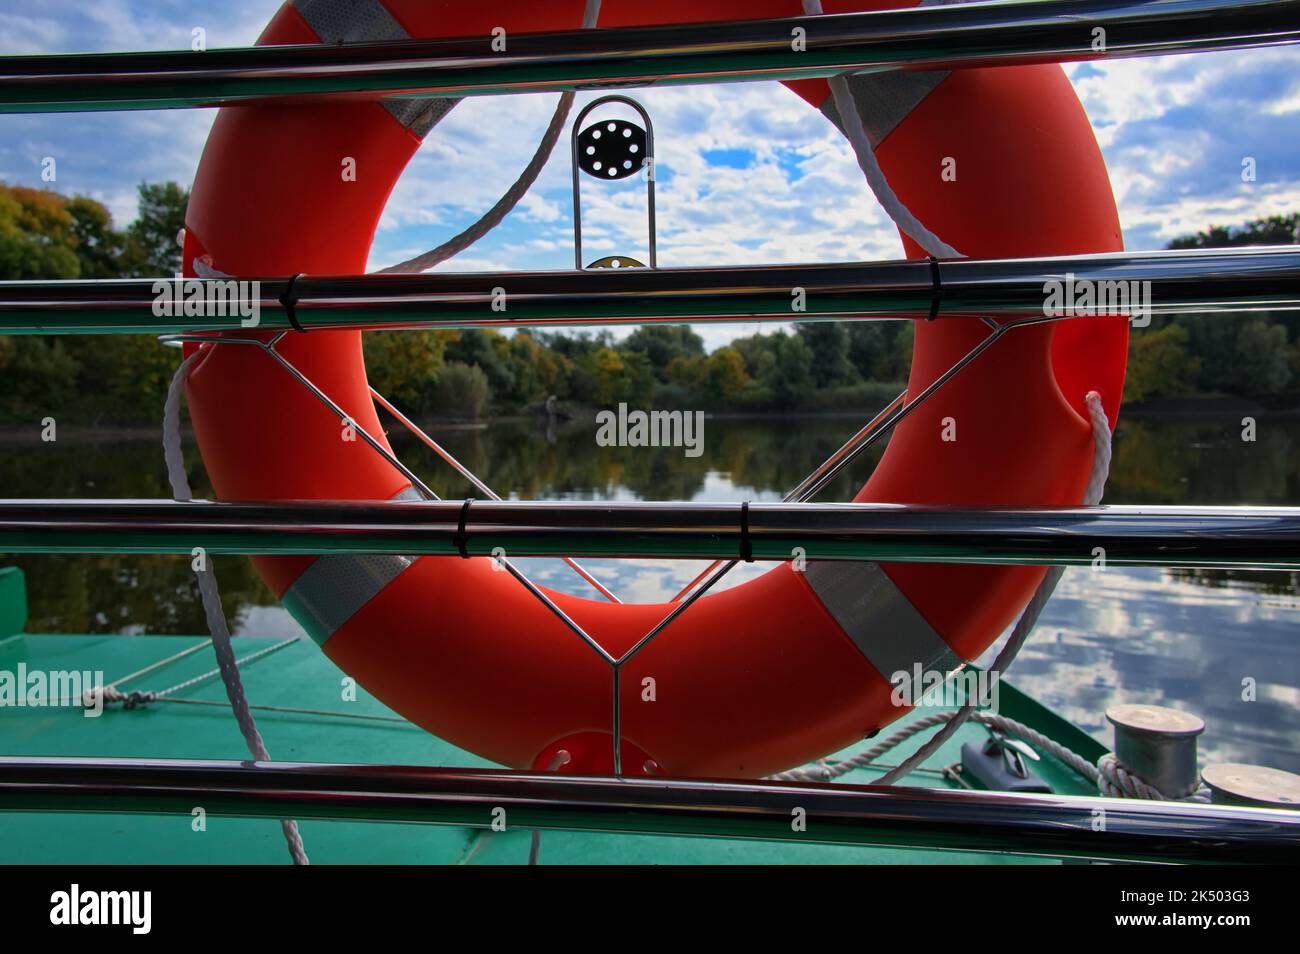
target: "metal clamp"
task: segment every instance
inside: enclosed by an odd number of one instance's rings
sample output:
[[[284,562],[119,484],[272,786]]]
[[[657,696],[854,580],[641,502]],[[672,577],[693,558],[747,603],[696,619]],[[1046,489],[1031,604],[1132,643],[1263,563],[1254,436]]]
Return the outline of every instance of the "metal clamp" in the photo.
[[[927,321],[934,321],[938,314],[941,302],[942,292],[942,285],[939,264],[939,260],[931,254],[928,258],[932,283],[931,296],[931,302]]]
[[[742,502],[740,513],[740,559],[748,563],[754,562],[752,542],[749,531],[749,500]]]
[[[284,291],[279,298],[280,304],[284,307],[287,319],[292,328],[299,333],[307,333],[307,329],[300,324],[296,316],[295,307],[298,301],[295,291],[295,284],[303,273],[296,273],[289,278]]]
[[[457,533],[452,539],[456,546],[462,559],[470,559],[467,547],[468,537],[466,530],[468,514],[471,506],[476,498],[467,497],[464,501],[460,511]]]

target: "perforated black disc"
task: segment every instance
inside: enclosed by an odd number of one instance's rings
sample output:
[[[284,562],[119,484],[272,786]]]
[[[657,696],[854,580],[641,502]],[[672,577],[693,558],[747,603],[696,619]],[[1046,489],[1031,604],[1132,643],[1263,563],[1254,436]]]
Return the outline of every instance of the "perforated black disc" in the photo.
[[[626,120],[604,120],[582,129],[578,137],[578,157],[579,167],[588,174],[598,179],[613,180],[626,178],[640,170],[646,155],[646,130]]]
[[[587,267],[591,269],[600,268],[645,268],[644,263],[627,256],[608,256],[592,262]]]

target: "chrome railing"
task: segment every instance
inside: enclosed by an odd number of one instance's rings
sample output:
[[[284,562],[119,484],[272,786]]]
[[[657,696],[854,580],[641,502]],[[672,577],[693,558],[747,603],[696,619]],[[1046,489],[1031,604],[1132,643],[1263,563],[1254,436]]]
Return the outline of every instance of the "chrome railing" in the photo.
[[[510,828],[715,837],[807,843],[940,849],[1155,862],[1293,863],[1300,848],[1300,811],[1070,796],[786,782],[591,776],[468,768],[163,760],[0,757],[0,811],[188,814],[197,803],[211,813],[251,817],[423,823],[488,828],[504,809]],[[806,813],[806,829],[793,832],[791,818],[796,808]],[[1104,810],[1105,825],[1095,823]]]
[[[485,38],[231,50],[0,57],[0,113],[203,107],[316,97],[465,96],[534,91],[824,77],[847,71],[942,69],[1238,49],[1300,40],[1300,0],[1064,0],[1060,2],[978,3],[817,17],[512,35],[507,53],[493,53]],[[0,809],[27,811],[187,811],[196,802],[234,814],[486,825],[492,807],[507,807],[519,827],[789,839],[792,804],[823,821],[799,840],[1146,860],[1290,861],[1300,843],[1300,814],[1269,810],[1107,799],[1105,831],[1095,830],[1095,799],[786,783],[565,776],[540,773],[404,767],[0,758]],[[1101,548],[1108,563],[1295,568],[1300,564],[1300,508],[1177,508],[1135,507],[959,510],[859,504],[753,504],[741,519],[737,505],[476,503],[466,512],[462,502],[218,504],[205,502],[0,500],[0,552],[185,552],[202,545],[214,553],[459,552],[486,554],[499,545],[513,555],[640,555],[784,560],[799,546],[808,558],[1087,564]],[[1043,258],[579,273],[299,277],[292,286],[296,316],[304,328],[518,327],[658,322],[1008,316],[1013,325],[1064,318],[1044,314],[1044,282],[1055,279],[1152,282],[1147,314],[1294,309],[1300,301],[1300,249],[1283,249]],[[0,334],[147,333],[177,335],[248,329],[245,317],[172,319],[153,314],[154,281],[0,282]],[[803,501],[931,392],[901,396],[790,494]],[[267,278],[257,288],[261,329],[287,330],[286,278]],[[507,311],[490,311],[495,287],[507,289]],[[805,290],[807,311],[791,310],[793,288]],[[805,48],[796,53],[790,38],[801,29]]]
[[[729,559],[751,552],[755,560],[827,559],[1006,564],[1094,565],[1100,549],[1105,564],[1300,569],[1300,507],[1179,507],[1133,506],[963,509],[868,503],[751,503],[488,501],[415,501],[360,503],[280,502],[272,504],[154,501],[0,499],[0,553],[191,553],[195,546],[216,554],[397,553],[451,556],[468,555],[557,556]]]
[[[1158,314],[1297,310],[1300,306],[1300,247],[1276,247],[998,259],[912,260],[860,263],[659,269],[605,269],[580,271],[436,273],[415,275],[297,276],[292,287],[294,313],[302,328],[396,328],[549,327],[693,322],[807,321],[840,318],[979,318],[991,314],[1012,319],[1066,317],[1050,315],[1044,285],[1055,282],[1067,293],[1069,281],[1100,288],[1123,284],[1123,304],[1108,311],[1132,315],[1137,322]],[[0,334],[163,334],[252,330],[252,313],[259,331],[291,328],[284,301],[290,278],[246,278],[246,298],[230,299],[224,314],[195,317],[158,315],[154,307],[168,279],[0,281]],[[797,289],[801,311],[793,307]]]
[[[452,97],[569,89],[602,89],[750,80],[807,79],[851,71],[952,68],[1101,59],[1252,47],[1300,39],[1300,3],[1295,0],[1025,0],[1021,2],[923,6],[910,9],[753,21],[702,23],[511,35],[505,52],[493,52],[490,37],[338,45],[270,46],[241,49],[1,57],[0,62],[0,112],[77,111],[201,107],[300,97],[426,95]],[[802,50],[791,41],[802,30]]]

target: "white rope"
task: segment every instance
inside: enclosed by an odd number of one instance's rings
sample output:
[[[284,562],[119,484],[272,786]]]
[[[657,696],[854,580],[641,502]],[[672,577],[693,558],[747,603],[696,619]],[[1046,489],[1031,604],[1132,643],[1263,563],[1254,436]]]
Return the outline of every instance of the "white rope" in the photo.
[[[877,780],[875,784],[889,785],[904,777],[931,757],[967,720],[986,721],[976,702],[972,702],[955,711],[923,717],[871,748],[842,763],[866,764],[922,729],[941,724],[942,729],[904,761]],[[1051,567],[1029,601],[1009,638],[988,670],[996,681],[1005,674],[1034,627],[1038,618],[1064,572],[1064,567]],[[1083,502],[1084,506],[1095,506],[1101,501],[1112,458],[1111,434],[1108,420],[1097,392],[1089,392],[1085,397],[1094,444],[1094,456]],[[811,780],[821,778],[827,767],[824,761],[814,766],[791,770],[775,777],[791,780]],[[1090,768],[1082,774],[1094,781],[1096,769]]]
[[[897,226],[929,254],[938,258],[960,258],[965,256],[942,240],[919,221],[898,197],[884,175],[862,123],[858,108],[847,82],[846,74],[829,77],[828,82],[845,134],[851,145],[868,184],[877,200]],[[809,15],[821,15],[823,11],[820,0],[803,0],[803,11]]]
[[[837,763],[824,760],[772,776],[777,780],[828,781],[869,764],[913,736],[936,725],[944,728],[901,764],[878,779],[875,784],[891,784],[919,767],[968,720],[1023,739],[1040,751],[1048,753],[1097,786],[1101,795],[1167,801],[1210,802],[1210,792],[1204,785],[1182,799],[1169,798],[1126,768],[1111,752],[1101,757],[1095,766],[1076,753],[1023,723],[980,710],[972,703],[956,711],[936,713],[915,720],[877,744]],[[1101,504],[1113,454],[1110,426],[1098,392],[1088,392],[1086,399],[1094,445],[1094,459],[1082,502],[1087,507]],[[1011,665],[1064,572],[1064,567],[1051,567],[1029,602],[1012,634],[988,670],[999,680]]]
[[[884,176],[864,127],[845,74],[827,79],[843,129],[874,196],[897,226],[929,254],[941,258],[965,257],[923,225],[898,197]],[[891,736],[881,743],[835,765],[845,767],[827,778],[872,761],[907,738],[927,728],[942,724],[942,730],[901,764],[880,778],[877,784],[890,784],[906,776],[939,749],[970,718],[986,724],[996,719],[970,704],[955,712],[926,716]],[[1133,797],[1159,797],[1159,793],[1125,770],[1109,755],[1099,769],[1035,732],[1041,745],[1101,786],[1103,793],[1109,789]],[[1031,598],[1011,636],[990,668],[996,679],[1005,673],[1023,645],[1064,572],[1062,567],[1051,567]],[[1094,459],[1083,503],[1096,506],[1101,500],[1112,457],[1110,428],[1097,393],[1089,392],[1087,402],[1094,440]],[[795,779],[827,776],[827,764],[824,760],[813,767],[792,770],[774,777]],[[802,0],[805,14],[820,16],[823,12],[820,0]],[[1021,731],[1033,733],[1028,727],[1020,726]]]
[[[215,668],[162,690],[122,692],[118,686],[134,677],[139,673],[121,678],[99,690],[91,690],[88,694],[89,704],[93,704],[97,695],[105,704],[122,703],[129,709],[149,703],[166,701],[178,691],[200,684],[220,675],[220,668]],[[243,666],[295,643],[301,638],[294,636],[244,656],[236,660],[238,665]],[[191,649],[205,648],[213,642],[209,639]],[[180,653],[166,661],[180,658]]]
[[[256,761],[270,761],[270,756],[258,729],[244,690],[223,609],[215,575],[205,554],[201,569],[196,572],[202,602],[222,680],[235,718],[250,753]],[[180,420],[180,404],[186,378],[191,367],[200,355],[197,351],[184,360],[177,369],[170,384],[164,406],[163,427],[163,450],[173,497],[176,501],[188,501],[192,498],[181,447]],[[296,822],[283,818],[281,825],[294,865],[308,865],[309,861]]]
[[[550,123],[532,158],[520,176],[487,213],[465,230],[441,245],[418,256],[380,270],[379,273],[416,273],[428,270],[460,253],[501,223],[533,185],[549,158],[566,122],[574,100],[574,92],[563,92]],[[870,188],[880,204],[902,231],[917,242],[928,254],[943,258],[959,258],[964,256],[924,226],[897,196],[883,174],[862,124],[846,79],[842,74],[828,80],[845,131]],[[582,25],[584,29],[594,28],[600,12],[600,0],[586,0]],[[804,12],[810,15],[822,15],[821,0],[803,0]]]
[[[466,230],[431,251],[380,271],[385,273],[418,272],[429,269],[461,252],[497,226],[529,190],[545,165],[566,122],[575,97],[571,91],[561,95],[554,115],[532,159],[516,181],[488,212]],[[240,680],[238,664],[229,642],[229,634],[214,575],[207,565],[198,575],[199,586],[222,677],[232,709],[250,751],[257,760],[269,761],[270,757],[258,730]],[[164,407],[163,446],[174,500],[187,501],[193,498],[185,473],[180,436],[179,409],[184,380],[196,354],[183,361],[172,380]],[[282,820],[282,826],[295,864],[309,864],[296,823],[292,820]],[[195,257],[192,265],[199,278],[210,279],[231,277],[213,267],[212,261]],[[586,0],[582,28],[593,29],[598,18],[601,0]]]
[[[112,692],[116,692],[121,685],[133,680],[188,656],[205,648],[212,643],[209,639],[182,650],[117,679],[102,688],[105,697]],[[100,690],[92,689],[83,694],[84,705],[89,708],[96,707]]]
[[[428,270],[460,253],[498,226],[531,188],[547,162],[565,125],[575,99],[573,91],[562,92],[550,122],[533,156],[519,177],[487,212],[465,230],[433,249],[407,260],[379,270],[376,274],[417,273]],[[594,29],[599,16],[601,0],[586,0],[582,24],[583,29]],[[232,277],[217,270],[208,262],[195,258],[193,264],[196,274],[201,278],[227,278]]]
[[[869,766],[882,756],[913,736],[933,727],[946,724],[958,714],[954,710],[929,714],[913,721],[870,748],[861,751],[846,759],[832,762],[824,759],[812,766],[791,770],[771,777],[776,780],[809,781],[831,781],[852,771]],[[1037,749],[1048,753],[1090,781],[1097,783],[1098,769],[1081,756],[1028,726],[1015,720],[988,712],[977,711],[970,719],[994,730],[1023,739]]]
[[[202,279],[226,279],[234,277],[215,268],[212,263],[210,256],[200,257],[197,256],[192,259],[192,266],[195,272],[196,276]]]
[[[1025,724],[1007,717],[978,710],[970,720],[1003,734],[1018,737],[1036,749],[1053,757],[1098,787],[1101,795],[1164,801],[1210,802],[1210,790],[1204,786],[1184,798],[1172,799],[1131,772],[1111,753],[1103,755],[1095,766],[1077,753]],[[812,765],[774,775],[773,780],[830,782],[857,769],[868,768],[878,759],[910,738],[933,727],[947,724],[958,714],[955,710],[929,714],[911,722],[876,745],[838,761],[820,760]]]
[[[1164,795],[1157,789],[1147,783],[1120,763],[1114,754],[1109,753],[1099,758],[1097,784],[1101,794],[1112,797],[1123,797],[1167,801],[1180,801],[1202,803],[1209,803],[1211,799],[1210,788],[1201,784],[1196,791],[1182,798],[1174,799]]]
[[[572,91],[562,93],[549,125],[532,158],[520,176],[487,213],[465,230],[440,246],[413,258],[380,270],[379,273],[416,273],[425,271],[458,254],[488,233],[504,219],[530,189],[548,160],[565,125],[575,97]],[[586,0],[582,24],[583,29],[594,28],[599,15],[601,0]]]
[[[1000,679],[1008,670],[1033,629],[1044,607],[1050,598],[1064,572],[1064,566],[1050,567],[1029,601],[1009,638],[989,668],[994,679]],[[1107,417],[1097,392],[1088,392],[1086,399],[1094,441],[1094,458],[1083,501],[1086,507],[1100,504],[1111,461],[1111,434]],[[922,764],[942,746],[977,710],[977,701],[964,705],[944,727],[900,765],[880,778],[876,784],[888,785],[906,776],[915,767]]]
[[[903,763],[882,777],[878,784],[890,784],[917,768],[969,718],[1017,735],[1044,749],[1105,788],[1109,777],[1116,792],[1151,792],[1137,797],[1159,797],[1159,793],[1123,769],[1110,755],[1103,758],[1099,771],[1081,757],[1021,723],[979,711],[973,704],[954,712],[932,714],[914,722],[877,745],[833,766],[823,760],[816,769],[796,769],[773,777],[780,779],[832,778],[868,763],[922,730],[942,723],[943,729]],[[932,256],[947,258],[965,257],[923,225],[892,190],[876,158],[844,74],[827,80],[847,137],[874,196],[897,226]],[[501,223],[533,185],[550,156],[570,113],[575,94],[564,92],[536,152],[517,180],[477,222],[445,243],[421,255],[381,270],[380,274],[422,272],[460,253]],[[213,575],[207,567],[199,573],[200,588],[228,697],[252,754],[260,760],[269,760],[243,691]],[[179,367],[168,392],[164,418],[164,448],[175,500],[192,499],[180,452],[179,407],[181,385],[195,354]],[[995,675],[1006,671],[1026,639],[1064,570],[1053,566],[1035,592],[1011,636],[991,668]],[[1087,505],[1099,503],[1111,460],[1110,430],[1099,398],[1094,391],[1087,396],[1094,437],[1094,462],[1084,500]],[[285,820],[282,824],[296,863],[307,864],[295,821]],[[593,29],[599,16],[600,0],[586,0],[582,27]],[[228,278],[204,261],[194,259],[195,273],[204,278]],[[805,14],[822,15],[821,0],[802,0]]]

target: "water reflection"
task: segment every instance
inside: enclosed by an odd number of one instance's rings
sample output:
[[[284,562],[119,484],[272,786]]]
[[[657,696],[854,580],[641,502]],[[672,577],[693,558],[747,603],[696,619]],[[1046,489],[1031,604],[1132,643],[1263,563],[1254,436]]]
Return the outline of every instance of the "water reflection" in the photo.
[[[1202,750],[1216,760],[1254,761],[1298,772],[1300,727],[1300,576],[1243,570],[1110,569],[1100,573],[1070,569],[1015,668],[1014,680],[1065,715],[1108,741],[1102,711],[1115,702],[1148,702],[1187,706],[1208,720]],[[569,421],[549,435],[539,421],[501,422],[485,428],[446,428],[434,433],[450,450],[507,498],[776,500],[861,426],[857,418],[820,417],[782,420],[709,419],[704,456],[687,459],[679,449],[597,448],[592,425]],[[1294,504],[1300,502],[1300,420],[1260,417],[1256,442],[1242,442],[1238,416],[1213,418],[1126,418],[1121,422],[1107,501],[1114,503]],[[205,626],[187,557],[42,556],[4,559],[26,567],[30,591],[30,631],[203,633]],[[168,487],[159,449],[153,440],[86,442],[63,439],[56,444],[0,442],[0,496],[166,497]],[[216,563],[227,611],[240,633],[279,634],[298,630],[242,559],[221,558]],[[585,564],[626,601],[667,600],[696,575],[702,565],[693,561],[591,560]],[[456,498],[472,490],[416,441],[394,432],[395,446],[441,496]],[[557,560],[521,561],[537,580],[570,592],[585,592],[587,585]],[[838,478],[821,499],[846,499],[861,485],[880,455],[876,448]],[[210,494],[197,454],[186,457],[196,495]],[[728,580],[732,584],[766,569],[741,565]]]
[[[1108,704],[1138,702],[1183,706],[1202,716],[1208,724],[1200,749],[1210,760],[1258,762],[1293,771],[1300,770],[1295,744],[1300,734],[1300,648],[1297,639],[1300,603],[1295,597],[1295,578],[1286,599],[1224,579],[1208,588],[1195,577],[1145,567],[1094,572],[1085,567],[1067,570],[1031,641],[1023,649],[1013,669],[1013,681],[1101,739],[1110,740],[1103,713]]]

